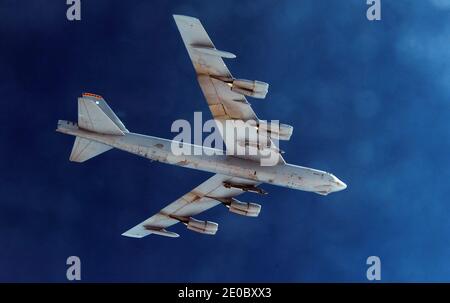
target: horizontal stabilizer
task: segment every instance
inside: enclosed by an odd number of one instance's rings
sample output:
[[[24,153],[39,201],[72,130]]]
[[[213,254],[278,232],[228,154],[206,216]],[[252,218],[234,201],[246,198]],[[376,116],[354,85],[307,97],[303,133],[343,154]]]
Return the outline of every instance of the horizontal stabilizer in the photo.
[[[75,162],[83,162],[88,160],[113,148],[107,145],[90,140],[78,137],[76,137],[74,145],[69,160]]]

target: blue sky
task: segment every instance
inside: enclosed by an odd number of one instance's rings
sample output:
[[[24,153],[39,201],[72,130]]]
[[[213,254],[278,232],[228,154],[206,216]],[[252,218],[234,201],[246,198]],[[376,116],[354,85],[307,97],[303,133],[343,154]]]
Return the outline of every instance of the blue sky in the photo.
[[[382,21],[367,22],[365,0],[239,1],[83,1],[81,22],[67,22],[65,1],[21,1],[5,0],[0,2],[0,103],[0,281],[66,281],[66,257],[76,255],[82,259],[82,281],[197,282],[301,282],[366,281],[366,258],[374,254],[382,259],[382,281],[450,281],[450,205],[449,201],[450,95],[450,0],[404,1],[382,0]],[[235,77],[266,81],[271,85],[267,100],[250,100],[260,119],[276,119],[294,126],[291,142],[281,142],[287,162],[330,171],[348,184],[347,190],[326,197],[267,185],[268,196],[243,195],[242,199],[263,204],[259,219],[236,216],[219,206],[198,217],[220,223],[220,229],[215,238],[189,232],[181,224],[171,228],[182,235],[177,239],[152,236],[139,240],[120,237],[121,233],[146,218],[208,178],[211,174],[155,163],[118,151],[110,151],[83,164],[68,162],[73,138],[55,133],[57,119],[76,120],[76,98],[85,91],[102,94],[130,131],[168,138],[173,138],[170,127],[175,119],[193,120],[193,111],[203,111],[207,118],[210,114],[194,76],[194,71],[171,15],[177,13],[200,18],[217,47],[237,54],[237,58],[226,62]]]

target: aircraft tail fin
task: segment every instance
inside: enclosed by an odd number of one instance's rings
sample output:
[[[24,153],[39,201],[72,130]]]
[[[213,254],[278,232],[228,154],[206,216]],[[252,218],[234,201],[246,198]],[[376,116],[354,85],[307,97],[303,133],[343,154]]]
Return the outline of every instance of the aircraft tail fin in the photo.
[[[124,125],[111,109],[106,102],[101,96],[89,93],[84,93],[81,98],[78,99],[78,127],[82,129],[103,134],[114,135],[123,135],[128,131]]]
[[[69,160],[75,162],[80,162],[78,163],[84,162],[113,148],[113,147],[97,142],[79,137],[76,137]]]
[[[70,161],[77,162],[84,162],[113,148],[113,147],[96,141],[78,136],[76,131],[79,129],[106,135],[112,135],[123,136],[129,132],[120,120],[114,113],[103,98],[101,96],[89,93],[84,93],[78,100],[78,124],[72,122],[60,120],[58,122],[57,131],[76,136],[70,157]]]

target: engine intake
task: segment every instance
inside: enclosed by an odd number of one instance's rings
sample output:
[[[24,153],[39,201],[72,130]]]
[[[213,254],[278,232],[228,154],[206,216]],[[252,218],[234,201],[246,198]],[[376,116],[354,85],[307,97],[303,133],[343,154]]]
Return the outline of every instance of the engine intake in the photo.
[[[201,221],[193,218],[189,218],[189,220],[186,225],[188,229],[199,233],[211,235],[215,235],[218,229],[218,224],[214,222],[206,221]]]
[[[293,127],[289,125],[280,123],[278,124],[274,124],[261,121],[259,122],[258,131],[261,133],[267,133],[268,136],[273,137],[278,137],[275,139],[282,140],[290,140],[290,138],[293,132]]]
[[[254,98],[263,99],[265,98],[268,92],[269,84],[267,83],[255,80],[238,79],[234,79],[232,83],[231,90],[239,94],[252,97]]]
[[[233,199],[228,206],[229,206],[229,210],[230,212],[245,216],[252,217],[258,217],[259,214],[261,210],[261,205],[254,203],[242,202],[235,199]]]

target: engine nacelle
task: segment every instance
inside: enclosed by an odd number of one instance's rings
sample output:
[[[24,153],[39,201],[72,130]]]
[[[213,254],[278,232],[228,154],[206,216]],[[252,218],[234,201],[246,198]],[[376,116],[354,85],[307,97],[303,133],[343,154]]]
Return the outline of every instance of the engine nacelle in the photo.
[[[235,79],[232,83],[231,90],[239,94],[240,94],[256,98],[263,99],[265,98],[268,92],[269,84],[267,83],[255,80]]]
[[[261,205],[255,203],[251,203],[243,202],[233,199],[229,205],[229,210],[230,212],[245,216],[253,217],[257,217],[259,214],[261,210]]]
[[[271,137],[279,137],[276,139],[281,140],[290,140],[290,138],[293,132],[293,127],[289,125],[280,123],[278,124],[274,124],[260,121],[258,128],[259,133],[266,133]]]
[[[216,233],[218,229],[218,224],[214,222],[206,221],[202,221],[192,218],[190,218],[186,225],[188,229],[189,229],[196,232],[204,234],[212,235],[216,234]]]

